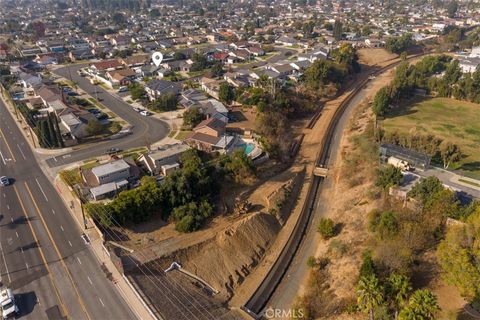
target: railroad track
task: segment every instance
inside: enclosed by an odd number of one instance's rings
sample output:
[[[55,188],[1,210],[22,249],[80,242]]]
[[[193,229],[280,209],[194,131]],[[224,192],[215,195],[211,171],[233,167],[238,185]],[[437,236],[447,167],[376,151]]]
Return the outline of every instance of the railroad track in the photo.
[[[241,309],[255,319],[261,319],[263,310],[274,293],[286,273],[298,250],[305,235],[312,216],[318,193],[324,177],[316,176],[312,174],[313,178],[312,182],[309,187],[307,195],[302,211],[286,244],[279,256],[260,285],[247,302]],[[366,78],[353,90],[349,94],[336,110],[331,121],[328,126],[326,134],[322,140],[316,162],[316,166],[326,168],[330,157],[332,140],[336,127],[346,108],[359,91],[363,89],[370,79]],[[372,75],[376,76],[399,64],[402,61],[395,61],[373,72]],[[321,113],[316,113],[307,128],[313,128]],[[416,58],[429,53],[429,52],[412,55],[407,58],[409,60]]]

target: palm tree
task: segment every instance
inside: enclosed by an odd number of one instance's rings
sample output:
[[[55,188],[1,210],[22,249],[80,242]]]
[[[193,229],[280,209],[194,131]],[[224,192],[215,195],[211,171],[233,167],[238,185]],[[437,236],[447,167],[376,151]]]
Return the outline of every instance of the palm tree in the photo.
[[[359,308],[363,311],[368,312],[370,320],[374,320],[374,311],[377,307],[381,305],[383,301],[383,294],[382,296],[383,289],[379,283],[378,278],[374,275],[370,275],[361,277],[357,285],[357,301]]]
[[[412,289],[410,285],[408,277],[402,275],[392,274],[388,280],[388,295],[392,301],[393,307],[395,311],[394,319],[397,319],[399,311],[406,303],[409,295]]]
[[[440,310],[438,305],[436,296],[432,292],[427,289],[422,289],[414,292],[409,300],[408,306],[406,307],[400,312],[399,317],[400,320],[426,320],[435,319],[435,313]]]

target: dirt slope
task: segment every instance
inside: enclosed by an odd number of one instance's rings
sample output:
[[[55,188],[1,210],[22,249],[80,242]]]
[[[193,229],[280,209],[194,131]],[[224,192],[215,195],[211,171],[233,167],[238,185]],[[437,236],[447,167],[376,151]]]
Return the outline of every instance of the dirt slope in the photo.
[[[274,240],[281,226],[276,217],[270,214],[257,212],[235,223],[229,228],[217,234],[214,238],[193,246],[179,250],[159,260],[162,265],[168,265],[173,261],[180,263],[185,269],[198,275],[219,291],[222,298],[229,299],[233,293],[233,291],[256,266],[263,256],[266,250]]]

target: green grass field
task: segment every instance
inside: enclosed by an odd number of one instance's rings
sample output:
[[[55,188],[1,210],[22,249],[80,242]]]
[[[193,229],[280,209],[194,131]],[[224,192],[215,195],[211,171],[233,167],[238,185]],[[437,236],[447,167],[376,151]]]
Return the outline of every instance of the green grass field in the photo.
[[[401,134],[407,134],[413,130],[423,134],[430,134],[459,145],[464,157],[459,163],[451,167],[451,169],[456,169],[480,179],[480,105],[464,101],[460,101],[447,98],[433,98],[431,99],[418,99],[404,109],[391,111],[382,122],[382,127],[388,132],[392,132],[397,131]]]

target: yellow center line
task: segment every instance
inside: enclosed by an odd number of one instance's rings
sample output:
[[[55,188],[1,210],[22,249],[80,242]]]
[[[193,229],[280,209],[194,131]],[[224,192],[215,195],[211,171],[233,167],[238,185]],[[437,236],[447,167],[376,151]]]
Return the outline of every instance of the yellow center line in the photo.
[[[69,318],[68,313],[68,311],[63,302],[60,296],[59,291],[57,287],[53,278],[52,273],[49,266],[44,254],[42,248],[35,232],[31,224],[23,203],[20,197],[17,189],[15,185],[13,185],[16,195],[22,208],[23,213],[28,224],[35,241],[38,245],[39,251],[43,262],[48,272],[48,275],[51,282],[55,290],[56,295],[61,306],[64,314],[65,314],[67,318]]]
[[[15,157],[14,155],[6,138],[6,137],[3,132],[1,128],[0,127],[0,132],[3,138],[6,143],[8,149],[14,161],[15,163],[16,161]]]
[[[77,298],[82,308],[88,319],[92,319],[91,318],[87,311],[83,300],[80,295],[77,287],[68,268],[67,267],[61,254],[52,236],[50,231],[36,202],[28,185],[26,181],[24,183],[37,211],[42,222],[53,245],[61,263],[65,270],[74,289],[77,296]]]

